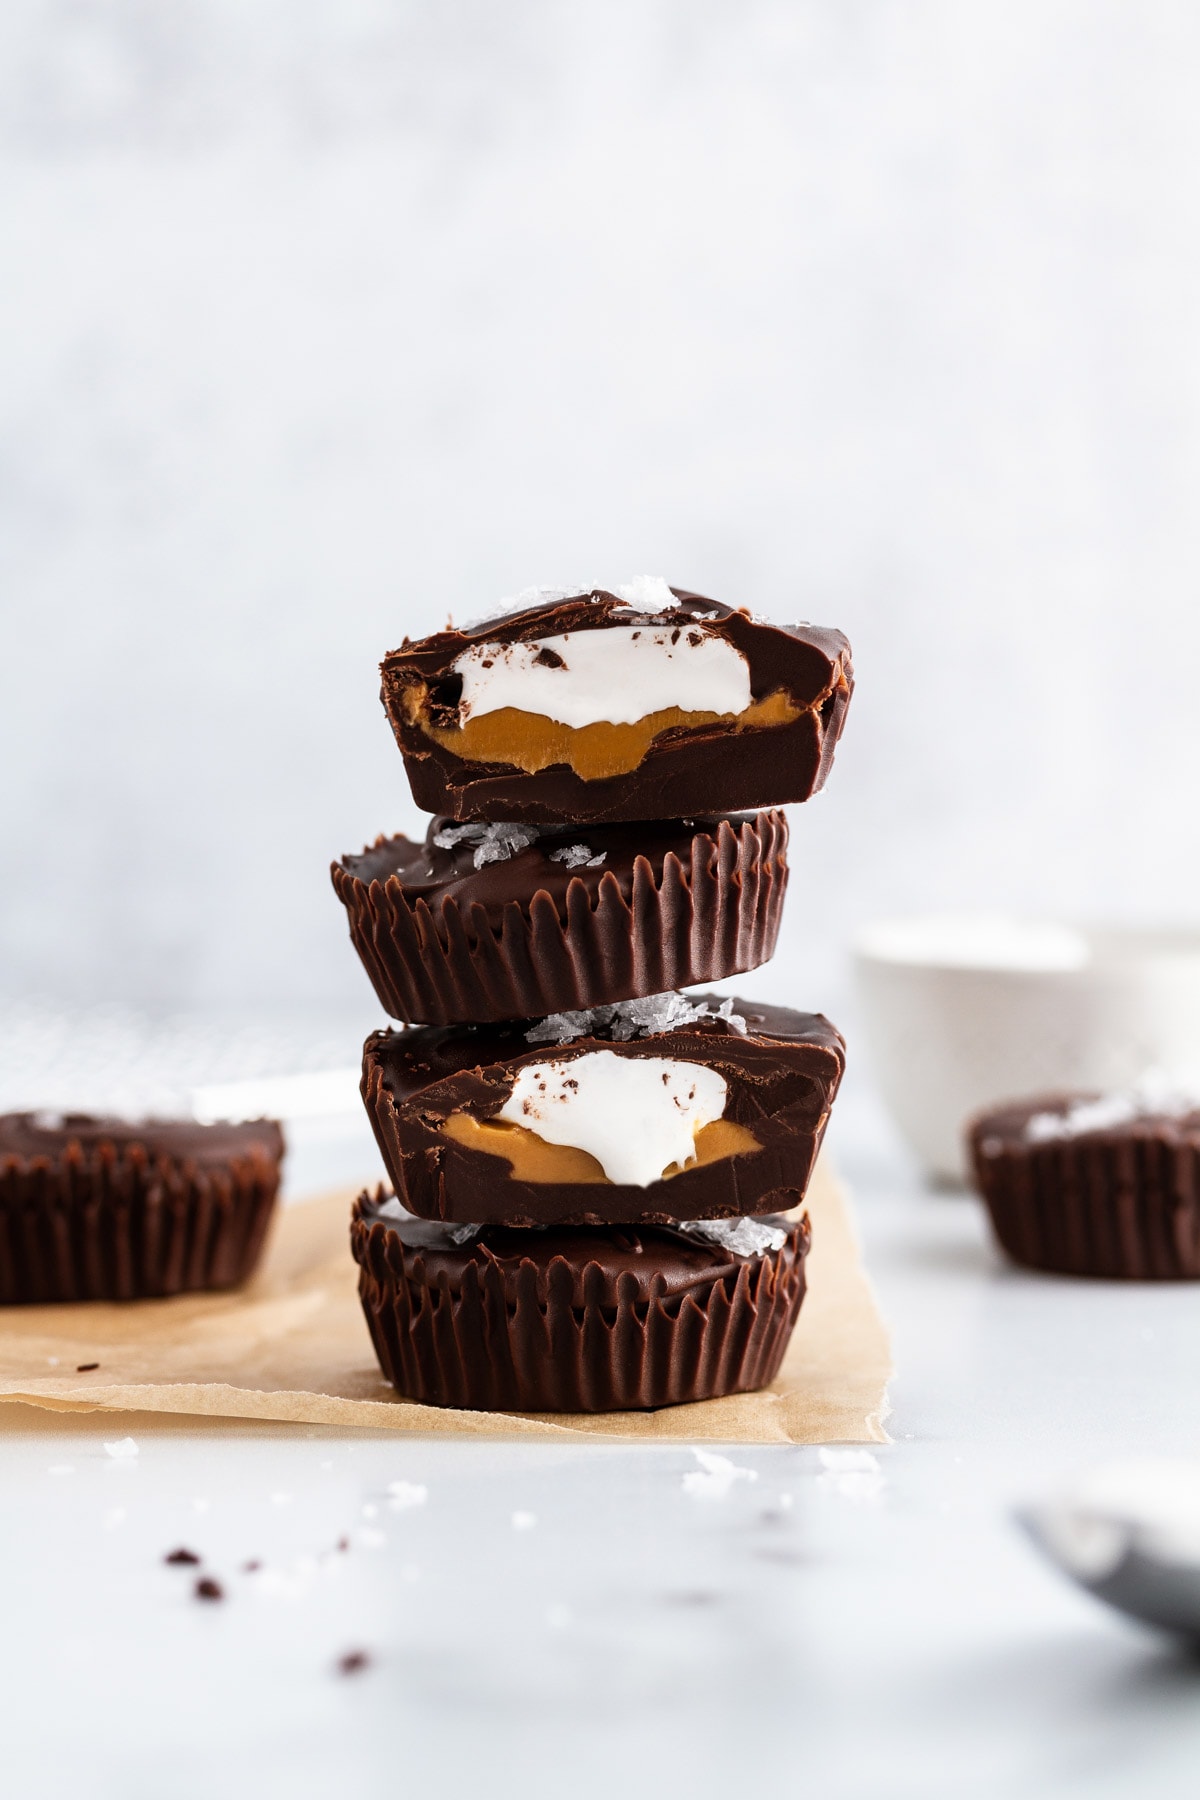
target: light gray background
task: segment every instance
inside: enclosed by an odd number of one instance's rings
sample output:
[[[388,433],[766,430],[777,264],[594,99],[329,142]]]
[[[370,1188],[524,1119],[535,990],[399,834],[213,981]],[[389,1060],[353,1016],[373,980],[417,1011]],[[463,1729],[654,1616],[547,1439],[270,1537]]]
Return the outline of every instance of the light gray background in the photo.
[[[1200,863],[1193,820],[1200,442],[1200,13],[1193,5],[938,0],[566,0],[320,3],[11,0],[0,10],[3,708],[1,994],[172,1006],[368,1002],[325,872],[329,856],[416,820],[376,694],[376,660],[397,641],[529,584],[650,572],[768,612],[842,625],[854,641],[861,682],[829,793],[796,818],[793,895],[774,990],[805,1005],[837,1000],[847,928],[869,913],[965,901],[1124,915],[1188,916]]]

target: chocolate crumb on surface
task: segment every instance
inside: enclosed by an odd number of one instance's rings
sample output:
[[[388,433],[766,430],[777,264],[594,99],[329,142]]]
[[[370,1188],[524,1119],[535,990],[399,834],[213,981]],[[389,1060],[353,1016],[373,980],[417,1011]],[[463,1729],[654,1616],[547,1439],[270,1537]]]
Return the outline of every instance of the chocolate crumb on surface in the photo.
[[[372,1659],[366,1651],[360,1650],[353,1650],[342,1655],[338,1660],[336,1666],[337,1672],[344,1676],[355,1674],[361,1672],[370,1666]]]
[[[163,1557],[164,1562],[169,1565],[182,1565],[195,1566],[200,1564],[202,1559],[197,1553],[185,1547],[179,1547]]]
[[[207,1601],[222,1601],[225,1597],[225,1591],[221,1584],[212,1577],[202,1577],[197,1580],[193,1589],[195,1598]]]
[[[89,1362],[83,1364],[77,1365],[77,1373],[96,1371],[100,1368],[99,1362]]]
[[[259,1559],[250,1559],[242,1565],[243,1572],[248,1573],[254,1573],[260,1571],[263,1565]]]

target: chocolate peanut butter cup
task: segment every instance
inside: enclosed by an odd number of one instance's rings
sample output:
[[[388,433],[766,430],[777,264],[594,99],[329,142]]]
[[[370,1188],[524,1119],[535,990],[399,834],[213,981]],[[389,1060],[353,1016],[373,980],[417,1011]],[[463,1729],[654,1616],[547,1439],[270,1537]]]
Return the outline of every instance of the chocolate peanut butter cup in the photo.
[[[407,1209],[419,1217],[464,1224],[555,1225],[651,1224],[758,1214],[772,1209],[776,1190],[805,1191],[843,1070],[845,1045],[825,1018],[741,1000],[666,994],[520,1024],[411,1028],[373,1034],[364,1048],[362,1095],[388,1172]]]
[[[776,1376],[804,1296],[809,1229],[806,1217],[739,1221],[733,1231],[620,1226],[601,1230],[520,1230],[491,1226],[475,1231],[416,1220],[382,1195],[362,1195],[352,1211],[351,1246],[360,1268],[360,1297],[383,1373],[402,1396],[429,1404],[482,1411],[589,1412],[656,1408],[760,1388]],[[775,1209],[792,1208],[800,1196],[785,1191],[771,1196]]]
[[[277,1196],[284,1145],[281,1129],[275,1122],[203,1125],[187,1121],[132,1122],[87,1116],[26,1113],[0,1117],[0,1304],[136,1299],[235,1286],[247,1278],[258,1260]]]
[[[1012,1259],[1029,1267],[1056,1273],[1134,1280],[1200,1279],[1200,1096],[1131,1095],[1051,1095],[995,1109],[976,1118],[969,1131],[969,1147],[977,1185],[987,1205],[997,1240]]]
[[[778,626],[656,579],[643,578],[623,592],[535,593],[513,611],[460,630],[450,629],[391,651],[382,663],[383,701],[406,764],[414,799],[425,810],[455,819],[577,825],[730,813],[806,800],[824,783],[854,683],[848,642],[840,632],[804,625]]]
[[[390,1015],[407,1023],[486,1023],[604,1005],[742,973],[768,960],[774,951],[787,881],[787,822],[776,812],[581,828],[432,821],[424,844],[393,836],[332,866],[333,885],[348,912],[351,938],[381,1003]]]

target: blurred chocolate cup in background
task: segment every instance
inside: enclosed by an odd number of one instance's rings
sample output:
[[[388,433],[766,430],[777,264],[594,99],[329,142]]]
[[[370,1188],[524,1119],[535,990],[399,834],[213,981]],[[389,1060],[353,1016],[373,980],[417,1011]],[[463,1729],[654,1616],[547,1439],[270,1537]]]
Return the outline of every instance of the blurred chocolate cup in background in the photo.
[[[1126,1088],[1152,1074],[1194,1083],[1200,1078],[1200,929],[1081,925],[982,914],[921,916],[873,923],[858,933],[855,960],[864,1034],[873,1073],[892,1119],[926,1171],[938,1181],[960,1185],[969,1179],[964,1127],[983,1108],[1046,1091],[1104,1092]]]

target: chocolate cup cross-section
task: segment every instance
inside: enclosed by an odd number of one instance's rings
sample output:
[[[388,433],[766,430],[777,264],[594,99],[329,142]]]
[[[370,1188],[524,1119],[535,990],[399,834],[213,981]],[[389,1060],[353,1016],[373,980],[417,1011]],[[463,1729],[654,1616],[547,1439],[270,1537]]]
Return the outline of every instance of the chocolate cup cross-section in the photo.
[[[562,1225],[652,1224],[757,1214],[774,1209],[771,1194],[785,1188],[804,1195],[844,1067],[844,1043],[824,1017],[734,999],[732,1007],[747,1029],[713,1014],[624,1042],[613,1037],[614,1021],[596,1021],[586,1034],[562,1043],[528,1041],[529,1024],[486,1027],[420,1027],[376,1033],[364,1045],[362,1093],[385,1164],[405,1207],[419,1217],[463,1224]],[[600,1049],[627,1058],[649,1057],[709,1066],[726,1080],[725,1111],[711,1158],[642,1186],[608,1181],[602,1173],[581,1179],[527,1178],[532,1163],[518,1154],[526,1174],[518,1173],[507,1155],[476,1148],[476,1125],[494,1122],[509,1098],[519,1071],[530,1064],[562,1064]],[[466,1123],[472,1142],[449,1134]],[[697,1003],[718,1007],[718,996],[699,996]]]
[[[489,1227],[461,1243],[444,1226],[413,1220],[383,1198],[363,1195],[353,1208],[350,1245],[360,1268],[359,1295],[382,1369],[399,1393],[426,1404],[497,1411],[584,1412],[649,1409],[762,1388],[777,1374],[805,1293],[805,1259],[811,1239],[807,1218],[770,1217],[783,1240],[778,1247],[746,1256],[654,1227],[535,1232]],[[792,1208],[800,1196],[786,1192],[771,1195],[773,1208]]]
[[[416,805],[455,818],[589,824],[737,812],[804,801],[820,788],[828,773],[853,688],[849,643],[840,632],[808,625],[776,626],[702,596],[676,588],[676,608],[644,614],[604,590],[548,602],[462,630],[449,629],[390,651],[382,665],[382,699],[405,762]],[[532,642],[612,630],[626,633],[630,678],[638,670],[639,644],[675,632],[682,663],[690,644],[719,639],[744,664],[751,704],[735,713],[664,706],[627,725],[593,724],[567,730],[531,708],[464,719],[460,659],[494,645],[500,655]]]
[[[481,831],[435,818],[424,844],[393,836],[332,866],[333,884],[348,913],[351,938],[380,1001],[391,1016],[407,1023],[486,1023],[593,1007],[729,977],[768,961],[775,948],[787,878],[787,822],[781,811],[747,816],[658,821],[586,828],[514,827],[505,846],[479,842]]]

